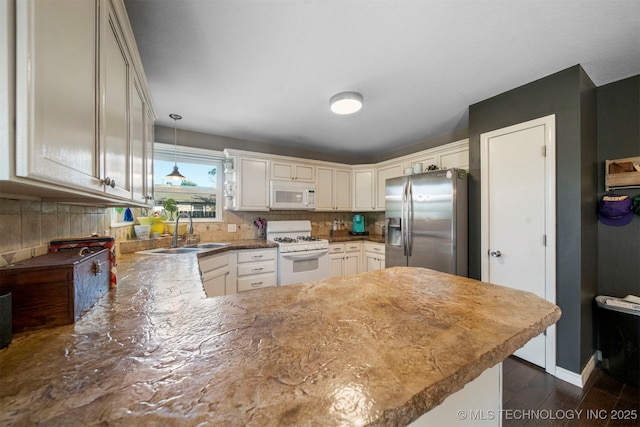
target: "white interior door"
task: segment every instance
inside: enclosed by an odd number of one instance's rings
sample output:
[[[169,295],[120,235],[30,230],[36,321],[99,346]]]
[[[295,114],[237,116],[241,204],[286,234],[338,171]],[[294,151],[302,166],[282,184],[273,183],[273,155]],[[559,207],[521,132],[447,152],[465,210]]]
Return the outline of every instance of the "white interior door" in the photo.
[[[555,122],[554,115],[481,134],[482,248],[483,252],[482,273],[483,281],[531,292],[555,303]],[[555,369],[555,328],[531,340],[514,354],[553,373]]]

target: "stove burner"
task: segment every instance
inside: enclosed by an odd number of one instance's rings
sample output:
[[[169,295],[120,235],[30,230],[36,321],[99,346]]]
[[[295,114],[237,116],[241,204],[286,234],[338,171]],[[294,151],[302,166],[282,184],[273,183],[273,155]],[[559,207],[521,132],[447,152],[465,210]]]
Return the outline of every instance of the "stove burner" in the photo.
[[[310,236],[298,236],[297,238],[298,240],[307,241],[318,241],[322,240],[321,238]]]
[[[282,243],[297,243],[297,239],[288,237],[276,237],[273,239],[275,242]]]

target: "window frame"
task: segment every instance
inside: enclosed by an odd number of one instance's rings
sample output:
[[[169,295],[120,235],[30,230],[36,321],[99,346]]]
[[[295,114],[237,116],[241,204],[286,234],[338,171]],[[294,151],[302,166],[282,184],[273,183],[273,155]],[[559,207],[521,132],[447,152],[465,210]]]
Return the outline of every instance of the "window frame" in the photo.
[[[153,182],[154,192],[154,207],[149,208],[155,211],[155,204],[160,200],[156,198],[158,192],[162,192],[166,193],[167,187],[160,187],[156,188],[157,174],[168,174],[171,170],[163,171],[157,171],[155,167],[155,161],[157,160],[173,162],[176,161],[179,169],[183,163],[195,163],[208,164],[208,162],[217,167],[216,186],[212,187],[216,196],[216,201],[215,218],[193,218],[193,222],[223,222],[224,202],[223,192],[224,170],[223,164],[226,157],[222,151],[213,150],[191,147],[162,143],[154,142],[154,178]],[[181,173],[185,174],[184,168]],[[185,178],[189,179],[187,173]]]

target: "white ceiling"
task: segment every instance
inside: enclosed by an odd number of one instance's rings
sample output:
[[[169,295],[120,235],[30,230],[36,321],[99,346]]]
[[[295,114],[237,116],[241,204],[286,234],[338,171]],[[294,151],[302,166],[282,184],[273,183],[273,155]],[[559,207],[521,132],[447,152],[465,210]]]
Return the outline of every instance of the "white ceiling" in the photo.
[[[184,116],[177,127],[199,132],[332,153],[347,156],[380,154],[468,127],[467,106],[580,63],[597,87],[640,73],[640,0],[449,0],[445,1],[371,0],[125,0],[158,116],[157,124],[174,127],[170,112]],[[331,96],[345,90],[362,92],[365,102],[363,109],[350,117],[331,114],[328,103]]]

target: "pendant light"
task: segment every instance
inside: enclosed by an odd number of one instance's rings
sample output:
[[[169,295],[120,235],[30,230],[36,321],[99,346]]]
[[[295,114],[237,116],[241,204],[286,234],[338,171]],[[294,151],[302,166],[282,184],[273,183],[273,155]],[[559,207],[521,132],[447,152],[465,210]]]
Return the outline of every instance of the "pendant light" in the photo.
[[[183,119],[181,115],[175,114],[171,114],[168,116],[174,120],[174,166],[172,172],[165,177],[177,181],[181,181],[187,178],[181,174],[178,169],[177,162],[177,120]]]

